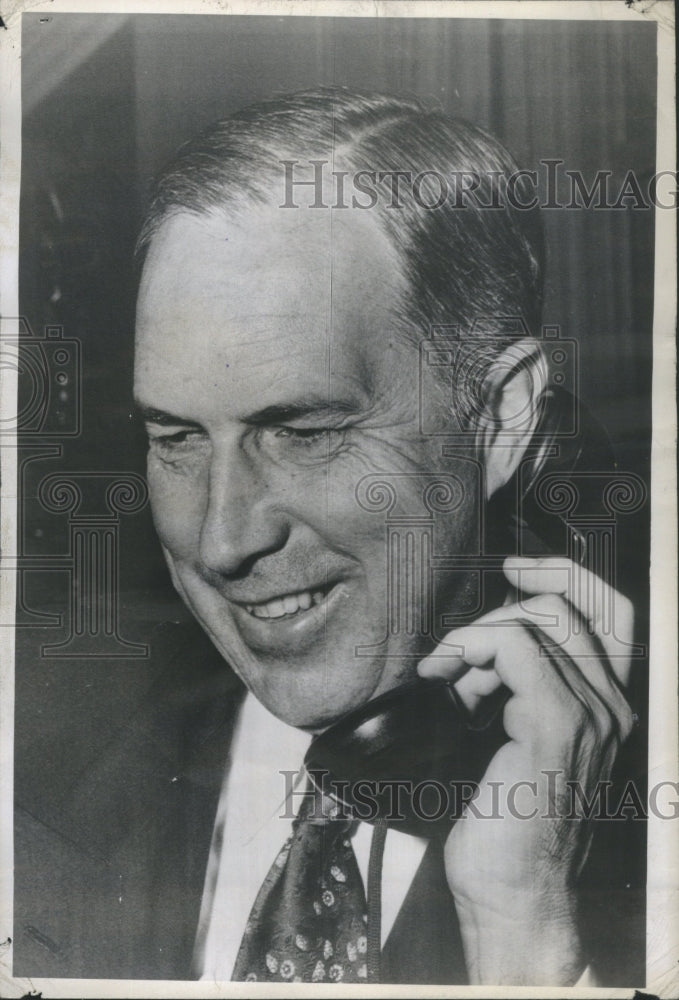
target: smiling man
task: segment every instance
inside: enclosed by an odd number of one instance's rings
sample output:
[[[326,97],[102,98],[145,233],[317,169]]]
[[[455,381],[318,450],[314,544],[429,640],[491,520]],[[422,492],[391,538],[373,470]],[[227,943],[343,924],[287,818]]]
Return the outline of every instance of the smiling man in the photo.
[[[542,250],[537,212],[522,210],[521,176],[505,149],[480,130],[409,100],[324,89],[258,105],[218,123],[184,147],[158,181],[139,243],[143,264],[137,308],[135,395],[149,436],[148,477],[154,521],[174,585],[217,651],[200,650],[158,684],[153,719],[137,754],[162,744],[165,756],[139,799],[134,782],[111,809],[131,818],[122,854],[108,847],[107,894],[120,905],[115,935],[97,902],[92,922],[120,945],[119,975],[259,981],[525,984],[561,986],[592,982],[598,957],[579,913],[578,888],[593,832],[580,813],[561,808],[571,782],[589,799],[610,771],[633,720],[623,692],[630,668],[631,606],[587,568],[558,558],[495,558],[495,575],[478,570],[489,531],[504,538],[510,517],[504,502],[525,466],[540,468],[534,441],[554,400],[539,342]],[[474,800],[445,836],[401,830],[326,811],[309,817],[305,783],[291,789],[283,774],[300,768],[311,739],[353,711],[420,677],[444,680],[454,687],[457,716],[471,726],[501,694],[502,746],[489,755]],[[384,482],[409,540],[399,557],[374,506],[360,500],[368,476]],[[456,330],[455,358],[424,384],[420,382],[421,346],[436,323]],[[426,539],[414,546],[425,512],[444,560],[434,568]],[[462,178],[475,198],[441,197],[441,178]],[[497,198],[500,185],[512,176],[513,205]],[[106,770],[95,777],[98,789],[112,782]],[[166,817],[151,834],[154,807]],[[103,962],[83,974],[112,974]],[[430,492],[444,484],[454,503]],[[407,601],[394,581],[410,581]],[[218,663],[207,674],[200,658]]]
[[[288,903],[285,875],[275,883],[288,931],[282,935],[271,903],[243,873],[256,863],[245,852],[234,867],[224,856],[245,842],[230,819],[240,770],[277,768],[256,726],[283,734],[280,723],[312,734],[421,673],[450,679],[470,714],[500,686],[509,691],[502,724],[510,741],[493,757],[476,800],[483,804],[495,780],[504,797],[512,783],[525,783],[550,818],[527,819],[505,810],[502,821],[487,823],[469,814],[446,839],[437,889],[448,888],[460,928],[422,956],[388,965],[389,931],[402,936],[404,915],[428,854],[420,840],[390,831],[381,882],[389,902],[382,931],[384,980],[573,985],[590,959],[578,925],[575,885],[587,855],[588,825],[553,817],[549,809],[571,779],[588,791],[609,775],[617,747],[632,725],[622,690],[630,664],[619,652],[631,635],[630,606],[580,568],[562,561],[507,560],[505,605],[443,638],[439,628],[392,628],[384,523],[357,501],[357,485],[370,472],[398,477],[400,510],[415,516],[430,476],[452,476],[462,499],[437,525],[437,547],[456,556],[459,565],[435,574],[428,607],[462,616],[479,606],[479,582],[469,560],[477,551],[482,508],[515,475],[537,428],[546,389],[544,365],[536,339],[502,337],[502,319],[519,315],[530,330],[539,317],[541,251],[535,213],[521,210],[514,165],[501,146],[478,130],[407,101],[335,91],[300,95],[238,113],[187,146],[159,182],[141,241],[145,259],[138,304],[135,392],[149,433],[148,472],[155,522],[175,587],[222,655],[266,713],[253,708],[253,730],[237,733],[231,777],[224,780],[204,894],[195,964],[209,977],[360,981],[370,971],[357,960],[361,935],[339,959],[333,929],[297,935]],[[418,386],[420,343],[436,321],[468,330],[483,316],[486,338],[474,341],[474,376],[458,377],[452,407],[441,382],[433,384],[436,433],[422,431]],[[433,197],[433,177],[466,177],[481,196],[472,205]],[[338,179],[362,177],[378,184],[370,203],[337,190]],[[575,619],[601,622],[600,604],[611,599],[617,612],[615,639],[600,627],[572,628]],[[514,206],[484,212],[498,179],[512,177]],[[440,434],[472,436],[475,448],[441,449]],[[301,911],[333,883],[320,864],[318,889],[307,888]],[[352,836],[359,861],[365,824],[354,823]],[[391,899],[388,873],[405,884]],[[549,769],[558,774],[557,786],[543,787]]]
[[[431,637],[401,632],[378,658],[356,661],[355,647],[378,643],[387,631],[384,525],[356,502],[356,486],[366,473],[405,473],[400,500],[406,510],[418,510],[423,475],[454,473],[465,500],[441,526],[441,549],[465,556],[476,549],[483,476],[492,490],[510,476],[530,438],[538,410],[534,398],[543,387],[536,343],[490,339],[480,356],[486,363],[495,351],[495,371],[484,373],[511,413],[481,469],[475,457],[443,458],[439,437],[419,429],[419,346],[433,322],[472,323],[479,315],[536,317],[540,299],[539,245],[533,213],[472,213],[468,223],[453,206],[434,211],[394,201],[390,177],[385,178],[382,202],[367,211],[363,200],[343,209],[318,207],[333,204],[335,175],[377,165],[383,173],[420,172],[433,163],[449,170],[516,170],[506,153],[476,130],[433,113],[421,120],[417,104],[321,92],[238,114],[186,149],[159,184],[140,243],[147,256],[139,294],[135,390],[150,436],[149,473],[156,524],[177,588],[234,669],[266,707],[289,724],[317,728],[413,673],[416,661],[431,650]],[[283,207],[289,162],[324,162],[334,165],[319,192],[317,170],[295,184],[296,209]],[[471,606],[470,581],[457,572],[436,578],[442,603],[452,611]],[[460,431],[464,405],[452,409],[440,384],[439,432]],[[473,390],[460,380],[460,401]]]
[[[208,215],[175,212],[160,228],[150,247],[139,297],[136,392],[150,432],[149,475],[156,525],[177,589],[246,685],[271,712],[292,725],[317,729],[409,676],[426,650],[421,635],[398,635],[384,656],[356,660],[356,645],[377,645],[387,630],[384,525],[356,502],[356,484],[369,470],[409,473],[406,489],[413,505],[425,473],[450,471],[436,438],[420,435],[417,410],[418,343],[397,325],[393,310],[406,293],[396,254],[371,213],[353,211],[340,217],[253,207],[246,220],[230,220],[214,210]],[[479,497],[468,461],[459,472],[466,491],[464,508],[445,525],[448,549],[469,552]],[[449,607],[459,604],[459,581],[441,581]]]

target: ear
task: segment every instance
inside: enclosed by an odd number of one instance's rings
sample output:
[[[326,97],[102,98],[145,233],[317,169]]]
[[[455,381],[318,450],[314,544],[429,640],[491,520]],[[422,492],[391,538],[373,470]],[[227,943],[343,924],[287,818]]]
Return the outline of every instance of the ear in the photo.
[[[541,413],[541,400],[547,384],[547,365],[538,342],[531,338],[525,338],[509,346],[492,364],[484,382],[485,413],[479,418],[477,437],[484,462],[486,477],[486,500],[507,483],[518,467],[536,429]]]

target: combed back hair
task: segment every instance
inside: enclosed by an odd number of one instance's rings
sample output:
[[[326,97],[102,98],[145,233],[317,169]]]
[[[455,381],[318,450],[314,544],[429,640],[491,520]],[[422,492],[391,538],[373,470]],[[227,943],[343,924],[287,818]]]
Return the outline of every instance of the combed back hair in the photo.
[[[241,215],[247,204],[281,206],[285,199],[285,161],[296,161],[295,180],[314,177],[309,160],[327,160],[327,171],[410,172],[413,177],[431,170],[445,177],[476,174],[480,182],[474,193],[480,204],[491,205],[499,196],[501,208],[482,208],[473,197],[466,197],[462,208],[451,194],[440,207],[428,208],[421,203],[434,204],[440,189],[423,186],[420,199],[414,198],[411,183],[400,183],[398,208],[388,207],[392,199],[391,181],[386,179],[373,185],[380,196],[371,212],[389,238],[401,261],[406,291],[401,302],[394,304],[396,322],[421,338],[428,336],[433,325],[455,325],[462,336],[480,328],[487,336],[467,338],[474,363],[460,366],[460,372],[474,370],[475,387],[465,377],[457,387],[458,416],[468,419],[478,397],[479,382],[495,356],[513,339],[506,336],[508,317],[520,317],[532,333],[540,324],[542,289],[542,234],[538,210],[516,209],[500,196],[502,180],[516,174],[518,166],[504,147],[493,137],[462,119],[452,118],[416,99],[352,92],[342,88],[321,88],[252,105],[217,122],[183,146],[155,183],[136,249],[141,262],[162,223],[177,213]],[[516,200],[527,204],[534,193],[520,176],[515,183]],[[345,183],[345,201],[349,203],[354,189]]]

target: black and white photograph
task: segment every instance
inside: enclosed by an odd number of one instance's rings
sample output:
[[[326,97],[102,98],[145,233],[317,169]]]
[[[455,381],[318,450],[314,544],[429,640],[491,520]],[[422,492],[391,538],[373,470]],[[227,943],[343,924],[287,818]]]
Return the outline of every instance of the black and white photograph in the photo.
[[[544,994],[677,996],[679,937],[675,447],[676,203],[673,4],[657,3],[69,3],[52,2],[3,11],[0,473],[2,482],[0,996],[196,997],[400,995],[441,986],[447,996]]]

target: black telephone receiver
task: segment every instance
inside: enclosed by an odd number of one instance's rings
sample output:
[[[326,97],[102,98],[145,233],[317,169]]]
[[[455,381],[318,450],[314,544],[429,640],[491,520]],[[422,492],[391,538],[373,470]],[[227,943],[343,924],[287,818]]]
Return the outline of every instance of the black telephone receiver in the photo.
[[[334,800],[340,812],[371,823],[379,819],[399,831],[429,838],[446,836],[500,747],[509,740],[502,726],[502,710],[511,693],[504,686],[487,699],[473,719],[451,684],[443,680],[419,679],[394,689],[352,711],[313,740],[304,761],[312,782],[327,796]],[[522,469],[523,489],[515,479],[490,502],[488,519],[504,532],[504,553],[572,555],[579,542],[559,515],[548,513],[535,492],[544,475],[558,474],[559,478],[578,472],[613,470],[612,446],[603,428],[571,394],[557,387],[546,390],[538,433],[543,447]],[[563,426],[577,407],[577,434],[564,433]],[[580,539],[578,561],[586,562],[584,542]],[[521,518],[518,514],[517,496],[521,496]]]

